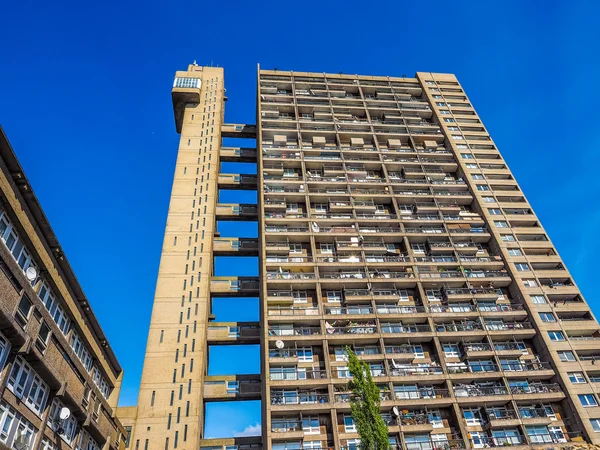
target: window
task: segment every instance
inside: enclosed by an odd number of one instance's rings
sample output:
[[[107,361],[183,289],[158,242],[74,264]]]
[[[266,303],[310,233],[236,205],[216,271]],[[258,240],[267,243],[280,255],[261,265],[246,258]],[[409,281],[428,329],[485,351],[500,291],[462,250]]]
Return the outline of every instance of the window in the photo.
[[[573,352],[571,351],[558,351],[557,353],[561,362],[572,362],[576,361],[576,359]]]
[[[24,272],[31,266],[35,267],[35,265],[30,254],[25,247],[23,242],[19,237],[16,231],[7,216],[5,212],[0,210],[0,238],[6,245],[8,249],[17,263]]]
[[[477,185],[477,190],[480,191],[490,191],[489,186],[485,185]]]
[[[345,432],[349,433],[350,432],[356,432],[356,426],[352,416],[346,415],[344,417],[344,422]]]
[[[594,431],[596,432],[600,432],[600,419],[590,419],[591,424]]]
[[[494,225],[498,228],[508,228],[508,223],[505,221],[494,221]]]
[[[507,242],[515,242],[515,238],[513,235],[509,234],[505,234],[501,236],[502,241]]]
[[[48,387],[31,367],[21,356],[17,356],[15,361],[7,383],[8,387],[12,392],[35,412],[40,415],[46,402],[49,391]]]
[[[227,394],[235,394],[239,393],[239,381],[228,381],[227,380],[226,385]]]
[[[38,294],[44,305],[64,335],[67,335],[70,327],[70,320],[60,305],[58,300],[45,280],[43,281],[40,286]]]
[[[565,339],[564,334],[560,331],[548,331],[549,336],[551,341],[565,341]]]
[[[539,314],[542,321],[545,322],[556,322],[556,318],[555,317],[552,313],[546,312],[540,312]]]
[[[542,295],[530,295],[531,299],[534,304],[545,304],[547,303],[545,297]]]
[[[471,176],[473,180],[483,180],[485,177],[481,174],[472,174]]]
[[[591,407],[598,406],[597,400],[594,394],[580,394],[578,396],[581,403],[583,407]]]
[[[0,333],[0,371],[3,369],[10,350],[11,345],[10,344],[8,340],[6,339],[2,333]]]
[[[446,357],[460,357],[460,353],[459,346],[456,344],[443,344],[443,349]]]
[[[509,255],[512,256],[521,256],[523,255],[521,250],[516,248],[511,248],[507,249]]]
[[[477,168],[477,164],[473,163],[467,163],[466,166],[466,168],[471,169],[475,169]]]
[[[481,414],[481,410],[478,408],[473,408],[469,409],[464,409],[463,412],[463,416],[466,422],[466,424],[470,426],[475,425],[479,425],[483,424],[483,422]]]
[[[411,246],[413,253],[421,255],[424,255],[426,251],[426,245],[423,243],[412,243]]]
[[[495,201],[494,197],[488,196],[483,196],[482,199],[483,202],[486,203],[491,203],[495,202]]]
[[[445,118],[444,121],[449,123],[453,123],[454,121],[454,119],[450,118]]]
[[[31,423],[19,414],[11,407],[3,403],[0,406],[0,441],[12,448],[12,447],[17,436],[22,435],[26,436],[29,445],[33,442],[37,430],[33,426]]]
[[[56,432],[69,444],[71,444],[75,436],[77,429],[77,419],[72,415],[67,419],[63,421],[60,417],[60,410],[66,406],[57,398],[55,398],[52,403],[47,421],[49,426]]]
[[[36,347],[43,353],[47,347],[48,343],[50,339],[50,329],[46,323],[42,321],[36,342]]]
[[[490,215],[501,215],[502,213],[500,209],[494,208],[489,208],[488,211]]]
[[[83,342],[77,333],[73,331],[71,335],[71,340],[70,344],[76,354],[85,367],[88,372],[92,369],[92,358],[89,352],[85,346]]]
[[[298,360],[302,362],[312,362],[313,358],[312,347],[308,347],[304,348],[298,348],[297,351]]]
[[[464,159],[472,159],[474,158],[472,154],[468,153],[461,153],[461,157]]]
[[[463,136],[457,135],[452,135],[452,139],[455,140],[464,140]]]
[[[132,426],[126,426],[125,429],[126,433],[125,442],[125,447],[128,448],[130,443],[131,436],[132,430]]]
[[[569,372],[568,375],[570,382],[574,384],[585,384],[587,383],[585,378],[582,372]]]
[[[524,263],[516,263],[515,266],[518,272],[519,271],[530,271],[528,264]]]
[[[30,314],[32,310],[32,304],[30,300],[25,296],[23,296],[18,306],[17,312],[16,312],[15,316],[20,325],[24,327],[29,319]]]
[[[536,287],[538,286],[536,281],[533,279],[525,279],[523,280],[522,280],[525,287]]]

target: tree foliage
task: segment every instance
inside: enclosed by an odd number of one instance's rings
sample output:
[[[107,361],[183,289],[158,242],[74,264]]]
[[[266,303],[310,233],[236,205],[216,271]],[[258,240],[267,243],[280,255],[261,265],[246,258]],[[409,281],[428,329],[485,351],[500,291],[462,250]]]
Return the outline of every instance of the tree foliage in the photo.
[[[350,381],[349,386],[353,394],[351,400],[351,412],[358,433],[361,441],[361,450],[388,450],[390,447],[388,439],[388,429],[380,413],[380,390],[373,380],[368,364],[360,360],[350,348],[346,346],[346,351],[348,355],[348,367],[353,379]]]

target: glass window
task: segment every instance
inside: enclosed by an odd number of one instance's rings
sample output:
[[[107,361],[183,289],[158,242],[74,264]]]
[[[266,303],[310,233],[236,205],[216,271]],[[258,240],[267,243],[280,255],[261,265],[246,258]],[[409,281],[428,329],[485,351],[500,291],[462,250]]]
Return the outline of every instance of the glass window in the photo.
[[[19,317],[23,321],[22,325],[23,325],[28,321],[32,308],[32,304],[30,300],[25,296],[23,296],[18,306],[17,317]]]
[[[501,236],[502,241],[509,242],[513,242],[515,241],[515,237],[513,235],[509,234],[506,234]]]
[[[556,318],[555,317],[552,313],[544,312],[540,312],[539,315],[543,322],[556,322]]]
[[[524,263],[515,263],[515,268],[516,266],[517,271],[530,271],[528,264]]]
[[[480,191],[490,191],[489,186],[485,185],[477,185],[477,190]]]
[[[563,332],[559,331],[549,331],[548,333],[551,340],[554,341],[564,341],[565,339]]]
[[[477,164],[473,163],[467,163],[466,166],[466,168],[471,169],[475,169],[477,168]]]
[[[494,208],[491,208],[487,210],[490,215],[501,215],[502,213],[500,209]]]
[[[7,386],[12,392],[35,412],[39,415],[44,408],[47,397],[49,392],[49,388],[21,356],[16,357],[12,370],[9,376]]]
[[[487,203],[491,203],[496,201],[495,200],[494,197],[487,196],[483,196],[482,198],[483,202]]]
[[[571,351],[557,351],[560,361],[565,362],[572,362],[576,361],[576,359],[573,352]]]
[[[494,225],[498,228],[508,228],[508,223],[505,221],[494,221]]]
[[[468,153],[461,153],[461,157],[464,159],[472,159],[475,157],[472,154]]]
[[[508,254],[512,256],[522,256],[522,252],[520,249],[514,248],[509,248],[508,250]]]
[[[344,415],[344,422],[345,432],[356,432],[356,426],[352,416],[346,415]]]
[[[580,394],[578,396],[581,403],[584,407],[591,407],[598,406],[597,400],[594,394]]]
[[[585,384],[586,380],[582,372],[571,372],[569,373],[568,374],[569,380],[574,384]]]
[[[547,303],[545,297],[542,295],[530,295],[531,299],[534,304],[545,304]]]
[[[522,280],[525,287],[537,287],[537,282],[533,279],[526,279]]]
[[[590,419],[591,424],[594,431],[596,432],[600,432],[600,419]]]

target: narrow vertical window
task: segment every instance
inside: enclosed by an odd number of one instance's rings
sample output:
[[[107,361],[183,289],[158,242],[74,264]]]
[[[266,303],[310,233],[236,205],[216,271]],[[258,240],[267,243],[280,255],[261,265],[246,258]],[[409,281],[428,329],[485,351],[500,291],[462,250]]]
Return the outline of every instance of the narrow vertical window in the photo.
[[[154,406],[155,398],[155,391],[152,391],[151,400],[151,406]]]

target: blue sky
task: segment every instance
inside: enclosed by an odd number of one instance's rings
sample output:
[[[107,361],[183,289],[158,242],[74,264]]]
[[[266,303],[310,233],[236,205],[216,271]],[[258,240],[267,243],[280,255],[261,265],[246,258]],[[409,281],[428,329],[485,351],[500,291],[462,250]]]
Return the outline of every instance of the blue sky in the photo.
[[[38,2],[27,0],[3,4],[1,35],[0,120],[126,373],[121,398],[122,405],[136,402],[178,141],[173,120],[170,93],[173,74],[196,59],[199,64],[224,66],[227,92],[226,121],[254,123],[256,63],[268,69],[412,76],[417,71],[452,72],[458,77],[593,309],[598,310],[598,288],[594,288],[600,240],[587,240],[600,225],[596,183],[598,150],[596,117],[600,94],[595,85],[600,65],[599,5],[591,1],[414,2],[384,1],[368,4],[354,1],[252,2],[125,1],[83,2],[76,1]],[[259,420],[257,404],[245,404],[232,415],[232,405],[211,405],[207,433],[213,436],[250,432]],[[256,349],[243,349],[235,359],[220,350],[211,358],[210,373],[249,372],[257,370]],[[257,317],[257,300],[217,305],[218,320],[251,320]],[[215,274],[256,273],[255,261],[218,260]],[[257,227],[245,224],[221,225],[222,236],[255,235]],[[224,201],[240,198],[226,194]]]

